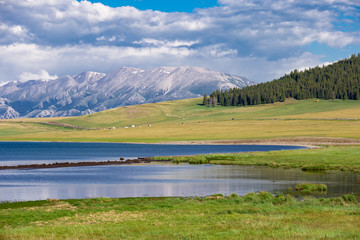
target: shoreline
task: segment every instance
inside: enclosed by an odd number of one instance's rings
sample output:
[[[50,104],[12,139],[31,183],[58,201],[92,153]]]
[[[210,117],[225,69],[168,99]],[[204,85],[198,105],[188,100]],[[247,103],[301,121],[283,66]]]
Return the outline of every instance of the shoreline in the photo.
[[[289,138],[284,138],[262,139],[235,139],[213,140],[200,140],[178,141],[161,141],[156,144],[167,144],[169,143],[174,144],[205,145],[220,145],[222,144],[227,145],[278,145],[297,146],[306,147],[310,149],[315,148],[321,148],[322,145],[330,146],[339,145],[360,145],[360,139],[355,139],[335,137],[293,137]]]
[[[360,145],[360,139],[356,139],[339,137],[285,137],[283,138],[257,139],[229,139],[207,140],[190,140],[168,141],[146,142],[126,142],[90,141],[36,141],[18,140],[14,141],[8,140],[0,140],[0,142],[28,142],[41,143],[45,142],[52,143],[98,143],[121,144],[134,144],[175,145],[271,145],[290,146],[294,146],[305,147],[310,149],[317,148],[323,148],[320,146],[331,146],[340,145],[344,146],[349,145]]]
[[[353,146],[360,145],[360,140],[356,139],[340,138],[316,137],[297,137],[293,138],[262,139],[238,139],[228,140],[230,139],[222,140],[200,140],[178,141],[163,141],[155,143],[138,143],[128,142],[124,143],[120,142],[108,142],[115,144],[135,144],[174,145],[263,145],[286,146],[291,146],[304,147],[307,149],[320,149],[325,147],[323,146]],[[6,166],[8,165],[0,166],[0,170],[19,169],[33,169],[52,168],[71,167],[92,166],[113,165],[136,164],[136,165],[143,164],[157,164],[173,162],[174,156],[167,156],[169,160],[162,160],[154,159],[154,157],[141,157],[129,159],[120,158],[120,160],[72,162],[58,162],[46,164],[29,164]],[[107,142],[65,142],[68,143],[109,143]],[[41,141],[2,141],[5,142],[43,142]],[[185,155],[182,157],[189,157],[195,155]],[[64,142],[55,142],[59,144]],[[45,141],[49,143],[53,141]]]
[[[126,159],[115,161],[108,161],[88,162],[90,161],[82,162],[58,162],[47,164],[26,164],[22,165],[4,166],[0,166],[0,172],[1,170],[22,169],[36,169],[53,168],[74,167],[96,166],[111,165],[129,165],[134,164],[138,165],[143,164],[148,164],[152,163],[152,164],[160,162],[165,164],[166,163],[171,162],[171,160],[155,160],[151,158],[147,157],[148,158]]]

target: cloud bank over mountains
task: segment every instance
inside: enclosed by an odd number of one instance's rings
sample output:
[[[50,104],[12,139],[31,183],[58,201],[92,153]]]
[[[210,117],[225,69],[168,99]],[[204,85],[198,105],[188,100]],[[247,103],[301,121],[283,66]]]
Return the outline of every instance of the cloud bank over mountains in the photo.
[[[90,70],[107,72],[125,65],[147,69],[164,65],[178,66],[185,65],[193,65],[245,76],[252,80],[267,81],[280,76],[293,69],[313,66],[325,63],[324,59],[331,59],[331,52],[336,52],[340,55],[360,46],[359,14],[360,2],[356,0],[276,0],[218,0],[220,6],[195,10],[191,13],[174,12],[170,13],[150,10],[142,11],[130,6],[113,8],[99,3],[91,3],[87,1],[63,0],[0,0],[0,81],[17,80],[24,79],[25,75],[58,76]],[[322,53],[312,50],[314,43],[325,49]]]

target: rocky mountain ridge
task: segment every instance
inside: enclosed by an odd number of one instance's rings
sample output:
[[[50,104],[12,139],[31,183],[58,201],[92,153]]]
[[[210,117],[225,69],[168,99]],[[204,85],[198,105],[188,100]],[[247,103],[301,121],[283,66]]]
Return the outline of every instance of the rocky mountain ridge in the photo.
[[[245,78],[201,68],[185,66],[186,67],[163,67],[147,70],[128,67],[124,67],[120,69],[109,73],[85,72],[75,76],[66,75],[53,80],[32,80],[25,82],[10,82],[0,87],[0,118],[5,119],[23,117],[46,117],[75,116],[87,114],[121,106],[198,97],[211,92],[217,89],[225,89],[237,87],[242,87],[255,84]]]

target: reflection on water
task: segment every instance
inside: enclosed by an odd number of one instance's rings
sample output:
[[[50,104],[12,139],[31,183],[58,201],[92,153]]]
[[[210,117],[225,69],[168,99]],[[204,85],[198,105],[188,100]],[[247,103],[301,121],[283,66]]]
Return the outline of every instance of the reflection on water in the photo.
[[[45,169],[15,170],[8,170],[0,171],[0,201],[33,200],[52,198],[64,199],[75,198],[109,197],[113,198],[122,197],[165,196],[204,196],[216,193],[228,194],[235,193],[241,195],[255,191],[286,191],[289,187],[293,188],[296,184],[304,182],[323,183],[327,185],[329,194],[342,194],[354,192],[360,192],[360,176],[356,174],[337,172],[322,174],[307,173],[297,169],[287,169],[263,167],[243,166],[192,165],[120,165],[116,166],[103,166]]]

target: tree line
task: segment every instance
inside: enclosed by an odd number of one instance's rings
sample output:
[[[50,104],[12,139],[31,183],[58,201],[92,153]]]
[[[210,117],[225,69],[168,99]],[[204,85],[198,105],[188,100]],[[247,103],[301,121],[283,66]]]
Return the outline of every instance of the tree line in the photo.
[[[204,106],[215,106],[219,105],[228,106],[241,106],[254,105],[278,102],[283,102],[287,98],[294,98],[298,100],[311,98],[328,99],[345,99],[358,100],[360,97],[360,54],[356,55],[352,55],[349,59],[342,60],[327,66],[311,68],[304,71],[300,71],[296,70],[276,80],[246,87],[241,89],[237,88],[233,88],[225,91],[217,90],[210,94],[210,96],[204,95],[203,102]]]

